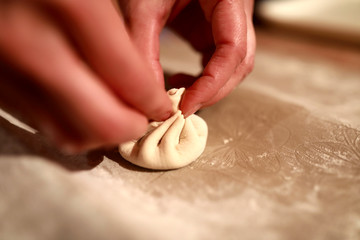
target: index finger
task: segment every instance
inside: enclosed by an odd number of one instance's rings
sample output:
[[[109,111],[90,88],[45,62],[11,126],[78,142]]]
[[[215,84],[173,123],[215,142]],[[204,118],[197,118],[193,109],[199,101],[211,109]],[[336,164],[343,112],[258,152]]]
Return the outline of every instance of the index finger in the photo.
[[[247,38],[246,15],[244,11],[244,7],[242,1],[237,1],[223,0],[225,1],[215,0],[209,1],[201,0],[200,3],[206,18],[210,23],[211,21],[213,37],[216,49],[206,66],[200,78],[195,81],[192,86],[185,91],[181,106],[182,111],[188,116],[199,109],[214,97],[217,93],[226,83],[235,71],[237,67],[244,59],[246,55]]]
[[[148,64],[139,53],[128,35],[123,20],[111,2],[112,1],[63,1],[59,0],[53,2],[61,16],[71,34],[75,39],[75,41],[88,63],[98,76],[113,90],[115,94],[129,105],[145,115],[150,119],[161,120],[170,116],[171,112],[171,104],[169,99],[163,86],[157,83],[153,72]]]

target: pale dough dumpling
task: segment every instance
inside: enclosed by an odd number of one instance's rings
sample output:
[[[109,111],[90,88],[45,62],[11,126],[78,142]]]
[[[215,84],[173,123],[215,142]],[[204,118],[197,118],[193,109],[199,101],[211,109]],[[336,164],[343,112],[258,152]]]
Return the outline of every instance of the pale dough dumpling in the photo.
[[[173,103],[173,109],[175,114],[164,122],[153,122],[149,124],[148,132],[140,139],[122,144],[120,144],[119,149],[120,154],[127,160],[134,164],[145,168],[162,170],[179,168],[187,165],[194,161],[201,155],[205,148],[208,130],[206,122],[201,118],[194,114],[185,119],[180,110],[178,110],[180,101],[183,93],[184,93],[184,88],[179,89],[172,89],[168,91],[168,94]]]

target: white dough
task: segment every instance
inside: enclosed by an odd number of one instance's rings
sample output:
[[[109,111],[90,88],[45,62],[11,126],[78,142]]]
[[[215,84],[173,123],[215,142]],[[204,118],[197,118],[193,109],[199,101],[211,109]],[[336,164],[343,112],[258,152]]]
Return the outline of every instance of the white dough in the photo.
[[[185,119],[180,110],[179,109],[179,104],[185,89],[181,88],[182,89],[172,89],[167,92],[172,101],[175,114],[171,117],[163,122],[153,122],[149,124],[148,132],[140,139],[121,144],[120,143],[119,150],[120,154],[127,160],[134,164],[145,168],[162,170],[179,168],[187,165],[194,161],[201,155],[205,148],[208,130],[206,122],[201,118],[194,114]]]

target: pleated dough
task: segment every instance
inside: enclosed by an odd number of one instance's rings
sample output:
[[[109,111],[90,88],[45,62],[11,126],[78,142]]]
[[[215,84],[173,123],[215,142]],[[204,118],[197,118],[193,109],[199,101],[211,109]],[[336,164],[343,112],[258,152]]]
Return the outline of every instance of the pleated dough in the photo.
[[[134,164],[145,168],[162,170],[179,168],[187,165],[194,161],[201,155],[205,148],[208,130],[206,122],[198,116],[193,114],[185,119],[180,110],[179,109],[179,104],[185,89],[181,88],[182,89],[172,89],[167,92],[172,101],[175,114],[164,122],[151,122],[149,125],[148,132],[140,139],[121,144],[120,143],[119,150],[120,154],[127,160]]]

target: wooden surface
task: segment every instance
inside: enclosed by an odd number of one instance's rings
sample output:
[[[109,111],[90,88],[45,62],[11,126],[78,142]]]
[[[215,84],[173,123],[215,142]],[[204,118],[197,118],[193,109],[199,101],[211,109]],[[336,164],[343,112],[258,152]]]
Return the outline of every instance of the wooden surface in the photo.
[[[59,153],[40,136],[21,129],[4,119],[0,120],[0,239],[278,239],[360,239],[360,91],[360,55],[357,49],[302,40],[258,29],[258,48],[254,73],[227,98],[199,113],[207,122],[209,127],[209,138],[204,154],[196,161],[187,167],[172,171],[150,171],[136,167],[123,160],[116,151],[100,151],[77,156],[65,156]],[[166,32],[162,37],[162,53],[164,69],[169,73],[181,70],[195,73],[199,71],[198,56],[188,52],[186,46]]]

